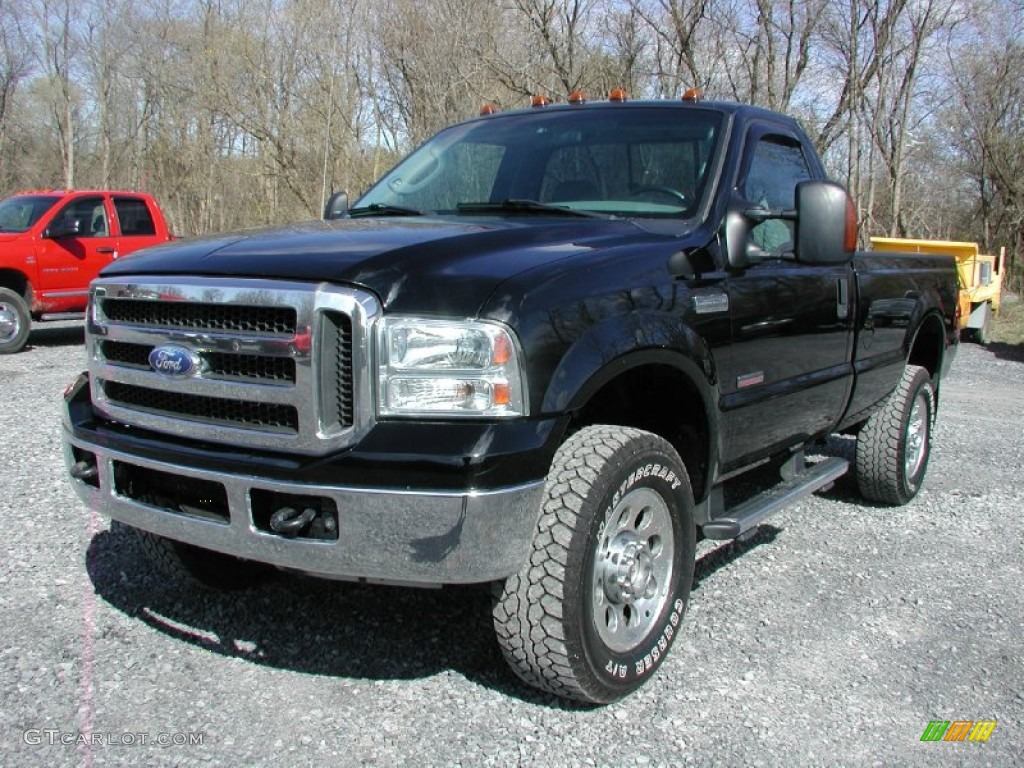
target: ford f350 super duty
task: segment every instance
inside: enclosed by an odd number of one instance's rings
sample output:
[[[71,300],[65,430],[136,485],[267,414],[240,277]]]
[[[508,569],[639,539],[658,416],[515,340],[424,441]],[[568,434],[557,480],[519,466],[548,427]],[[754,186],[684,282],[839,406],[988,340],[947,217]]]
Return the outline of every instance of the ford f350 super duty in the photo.
[[[70,482],[87,505],[137,530],[156,565],[209,583],[244,584],[269,566],[330,577],[417,585],[492,584],[494,624],[501,648],[515,672],[529,684],[581,702],[609,702],[637,688],[657,669],[679,635],[692,584],[696,540],[742,538],[773,512],[851,471],[864,497],[885,504],[908,503],[924,482],[941,383],[955,352],[957,283],[953,258],[855,251],[857,218],[845,189],[829,181],[804,131],[789,117],[743,105],[699,101],[633,102],[615,98],[488,114],[445,129],[407,157],[351,206],[339,196],[323,220],[157,246],[108,266],[92,287],[87,319],[88,369],[65,392],[64,437]],[[735,504],[722,489],[754,467],[778,470],[778,483]],[[805,446],[836,432],[856,436],[855,458],[805,458]]]

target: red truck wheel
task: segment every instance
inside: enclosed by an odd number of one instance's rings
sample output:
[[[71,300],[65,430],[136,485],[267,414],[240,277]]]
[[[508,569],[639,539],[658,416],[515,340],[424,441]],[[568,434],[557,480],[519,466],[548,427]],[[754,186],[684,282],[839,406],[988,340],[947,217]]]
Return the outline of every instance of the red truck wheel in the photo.
[[[884,406],[871,417],[858,434],[856,454],[856,475],[861,494],[867,499],[887,504],[902,505],[914,498],[921,487],[930,455],[932,426],[935,406],[935,390],[928,371],[922,367],[909,365],[905,368],[901,381]]]
[[[27,341],[31,326],[31,318],[26,304],[22,297],[10,289],[0,287],[0,354],[16,353],[24,347]]]
[[[695,543],[694,504],[686,470],[674,448],[660,437],[641,430],[611,426],[591,426],[576,433],[559,448],[549,473],[543,505],[529,560],[520,573],[508,578],[496,598],[493,615],[498,641],[510,666],[526,683],[563,697],[590,703],[606,703],[622,697],[642,685],[663,662],[679,630],[692,585]]]

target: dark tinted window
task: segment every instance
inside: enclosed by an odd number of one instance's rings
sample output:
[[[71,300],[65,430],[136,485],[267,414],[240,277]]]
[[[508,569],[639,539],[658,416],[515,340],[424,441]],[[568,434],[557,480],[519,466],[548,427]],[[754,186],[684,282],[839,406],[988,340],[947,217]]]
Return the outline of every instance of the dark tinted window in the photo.
[[[795,204],[795,189],[799,182],[811,178],[807,163],[799,144],[781,137],[766,137],[759,141],[751,161],[744,189],[746,198],[751,202],[760,203],[770,208],[781,209],[793,208]]]
[[[114,197],[114,204],[122,235],[131,236],[156,235],[155,224],[146,202],[138,198]]]
[[[767,136],[760,139],[751,157],[743,188],[747,200],[762,207],[777,210],[787,210],[795,207],[795,191],[798,183],[812,177],[800,144],[793,139],[779,136]],[[757,226],[752,230],[752,238],[757,245],[768,251],[791,250],[793,237],[793,223],[774,218]]]
[[[77,221],[78,227],[78,236],[83,237],[109,237],[109,224],[107,218],[107,214],[102,196],[78,198],[66,205],[56,216],[50,226],[68,226]]]

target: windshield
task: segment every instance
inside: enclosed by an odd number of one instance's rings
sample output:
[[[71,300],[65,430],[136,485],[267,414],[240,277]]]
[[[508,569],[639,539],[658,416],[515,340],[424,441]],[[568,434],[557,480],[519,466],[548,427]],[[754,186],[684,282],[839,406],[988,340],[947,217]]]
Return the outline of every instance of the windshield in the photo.
[[[3,200],[0,204],[0,231],[13,232],[25,232],[35,224],[44,213],[52,207],[59,197],[51,195],[19,195]]]
[[[445,129],[420,147],[383,178],[355,204],[355,209],[384,211],[392,207],[444,214],[477,215],[483,212],[543,213],[546,206],[521,205],[525,202],[546,204],[548,213],[555,207],[615,216],[683,218],[693,216],[704,193],[721,123],[721,114],[711,110],[628,106],[620,108],[558,110],[494,116]]]

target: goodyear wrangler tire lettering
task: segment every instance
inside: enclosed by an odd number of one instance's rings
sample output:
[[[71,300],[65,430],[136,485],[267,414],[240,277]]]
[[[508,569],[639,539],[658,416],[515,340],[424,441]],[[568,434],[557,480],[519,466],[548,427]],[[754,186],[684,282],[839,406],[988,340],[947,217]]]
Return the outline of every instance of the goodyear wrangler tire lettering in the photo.
[[[605,703],[620,698],[640,686],[665,659],[677,635],[692,584],[695,541],[692,493],[684,465],[673,447],[659,436],[639,430],[612,426],[591,426],[577,432],[559,449],[549,473],[542,510],[529,560],[520,573],[508,578],[496,598],[493,615],[499,643],[511,667],[525,682],[555,694],[590,703]]]

